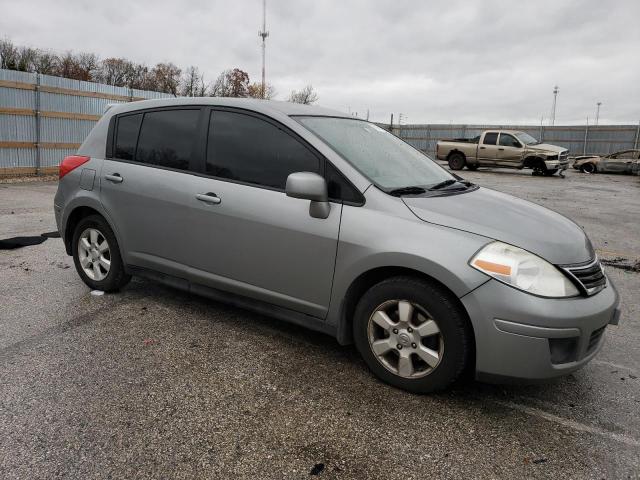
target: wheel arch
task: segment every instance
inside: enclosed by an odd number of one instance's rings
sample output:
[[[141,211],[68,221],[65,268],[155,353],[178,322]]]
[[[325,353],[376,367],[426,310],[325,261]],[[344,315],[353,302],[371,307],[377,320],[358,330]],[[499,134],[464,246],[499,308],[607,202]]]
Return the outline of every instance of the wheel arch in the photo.
[[[69,213],[63,218],[63,240],[67,254],[72,256],[72,242],[74,229],[82,219],[94,214],[102,217],[107,223],[113,232],[115,236],[122,254],[122,242],[119,234],[113,223],[108,216],[99,203],[91,201],[89,202],[80,202],[67,208]]]
[[[544,158],[540,156],[536,155],[532,155],[525,158],[523,164],[523,168],[533,168],[540,162],[544,162]]]
[[[448,161],[451,156],[455,154],[460,154],[466,162],[466,158],[467,158],[464,152],[458,149],[452,149],[448,154],[446,158],[447,160]]]
[[[339,317],[336,332],[336,336],[339,343],[344,345],[353,343],[353,316],[357,303],[365,292],[374,285],[388,278],[400,276],[405,276],[424,280],[438,286],[448,293],[450,299],[458,305],[466,318],[470,331],[473,335],[472,342],[473,347],[475,350],[475,334],[472,322],[466,309],[458,296],[454,293],[452,289],[444,283],[433,276],[419,270],[413,268],[400,266],[379,266],[363,272],[353,280],[347,289],[340,307]],[[475,359],[475,352],[470,358]]]

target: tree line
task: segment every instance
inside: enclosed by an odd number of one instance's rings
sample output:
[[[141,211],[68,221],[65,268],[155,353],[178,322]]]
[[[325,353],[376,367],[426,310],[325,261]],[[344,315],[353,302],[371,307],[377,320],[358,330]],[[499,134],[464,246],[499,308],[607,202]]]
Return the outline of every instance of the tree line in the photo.
[[[272,99],[278,94],[272,84],[266,83],[263,90],[261,82],[251,82],[247,72],[239,68],[224,70],[213,82],[207,82],[204,75],[197,66],[190,66],[184,70],[170,62],[161,62],[152,67],[123,58],[112,57],[101,59],[94,53],[68,51],[61,54],[42,49],[15,45],[9,38],[0,39],[0,68],[4,69],[49,75],[134,89],[156,91],[178,96],[194,97],[199,96],[244,97]],[[313,104],[319,97],[311,85],[307,85],[302,90],[290,92],[287,100],[296,103]]]

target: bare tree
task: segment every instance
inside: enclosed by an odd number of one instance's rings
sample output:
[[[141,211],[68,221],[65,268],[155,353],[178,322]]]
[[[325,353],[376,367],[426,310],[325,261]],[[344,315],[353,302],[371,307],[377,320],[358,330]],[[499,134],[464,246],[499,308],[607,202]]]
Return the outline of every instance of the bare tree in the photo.
[[[1,40],[0,41],[0,68],[5,69],[15,70],[17,65],[18,49],[14,45],[10,39],[6,38]]]
[[[247,97],[249,88],[249,74],[239,68],[235,68],[232,70],[226,70],[219,75],[214,84],[211,92],[211,96],[231,97]]]
[[[299,91],[293,90],[290,94],[288,101],[293,103],[297,103],[309,105],[312,104],[318,100],[318,96],[313,87],[309,84]]]
[[[39,53],[35,60],[33,67],[35,72],[40,74],[53,75],[57,73],[58,68],[59,60],[58,56],[53,53],[48,52],[44,51],[39,51]]]
[[[108,85],[119,86],[127,86],[131,73],[135,66],[128,60],[121,58],[107,58],[101,62],[97,78],[99,81]]]
[[[89,81],[93,81],[97,72],[100,62],[99,58],[96,54],[84,52],[81,52],[76,56],[79,69],[78,72],[78,80]]]
[[[33,72],[36,61],[39,54],[38,50],[28,47],[21,47],[17,49],[17,53],[15,69],[19,71],[28,72]]]
[[[180,81],[181,69],[172,63],[168,63],[158,63],[153,69],[151,73],[155,80],[158,90],[165,93],[169,93],[177,97]]]
[[[186,69],[181,82],[180,94],[183,96],[191,97],[206,96],[208,87],[204,80],[204,76],[200,73],[198,67],[192,66]]]
[[[68,50],[59,60],[56,75],[67,78],[84,81],[90,81],[94,80],[97,73],[99,62],[97,55],[90,53],[83,53],[75,54]]]
[[[155,78],[147,66],[143,64],[132,64],[132,68],[128,73],[126,86],[133,89],[148,90],[158,90]]]
[[[275,98],[277,93],[273,85],[268,83],[265,84],[264,97],[262,95],[262,86],[261,82],[254,82],[249,85],[247,91],[247,97],[258,98],[271,99]]]

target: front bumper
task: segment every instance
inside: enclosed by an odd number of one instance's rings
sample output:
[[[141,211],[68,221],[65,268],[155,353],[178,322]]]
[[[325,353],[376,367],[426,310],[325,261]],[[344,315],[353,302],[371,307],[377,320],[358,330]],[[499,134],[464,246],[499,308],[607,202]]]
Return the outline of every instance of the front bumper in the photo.
[[[511,378],[530,380],[547,379],[570,373],[582,367],[592,359],[603,345],[605,327],[611,323],[616,325],[620,314],[618,293],[608,278],[606,289],[590,297],[576,297],[564,299],[541,298],[512,288],[495,280],[491,280],[461,298],[473,325],[476,343],[476,375],[478,379]]]
[[[557,169],[561,171],[568,169],[569,165],[569,161],[567,160],[545,160],[545,165],[548,170],[553,170]]]

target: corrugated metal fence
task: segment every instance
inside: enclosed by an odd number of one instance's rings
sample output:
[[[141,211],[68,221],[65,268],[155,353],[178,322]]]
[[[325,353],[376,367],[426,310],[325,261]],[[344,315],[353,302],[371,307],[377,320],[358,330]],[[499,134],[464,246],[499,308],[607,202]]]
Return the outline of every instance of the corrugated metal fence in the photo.
[[[392,131],[415,147],[431,155],[435,154],[436,144],[439,139],[464,138],[473,138],[488,129],[511,129],[523,131],[543,142],[568,148],[571,156],[590,154],[606,154],[621,150],[638,148],[640,144],[640,125],[558,126],[504,125],[459,125],[425,124],[423,125],[394,125]]]
[[[0,176],[5,175],[44,173],[55,171],[62,158],[75,152],[102,114],[108,103],[121,103],[143,99],[162,98],[172,96],[164,93],[139,90],[37,74],[0,69]]]
[[[121,103],[144,99],[171,97],[171,95],[49,76],[0,69],[0,176],[5,175],[44,173],[54,171],[63,157],[74,153],[102,114],[108,103]],[[620,150],[635,148],[639,145],[640,125],[563,126],[473,125],[456,125],[427,124],[393,126],[393,132],[419,149],[433,156],[437,140],[445,138],[473,137],[490,128],[501,128],[522,130],[543,141],[568,148],[571,155],[594,154],[605,154]]]

